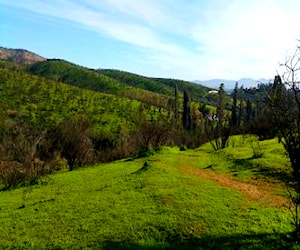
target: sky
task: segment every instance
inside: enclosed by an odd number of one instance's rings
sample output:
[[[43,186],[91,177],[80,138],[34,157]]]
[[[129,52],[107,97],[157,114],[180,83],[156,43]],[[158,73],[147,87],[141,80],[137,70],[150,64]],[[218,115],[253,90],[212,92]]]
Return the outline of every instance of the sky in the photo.
[[[300,38],[300,0],[294,0],[0,0],[0,46],[10,48],[21,48],[29,50],[47,58],[57,58],[64,59],[89,68],[106,68],[123,70],[147,76],[173,78],[188,80],[226,79],[235,80],[245,77],[256,79],[264,78],[271,79],[276,73],[280,63],[284,62],[288,56],[294,52]]]

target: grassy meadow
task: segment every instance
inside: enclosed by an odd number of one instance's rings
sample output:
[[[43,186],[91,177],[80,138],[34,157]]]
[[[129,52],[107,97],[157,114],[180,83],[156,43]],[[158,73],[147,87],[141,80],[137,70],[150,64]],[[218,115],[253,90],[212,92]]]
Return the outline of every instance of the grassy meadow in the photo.
[[[215,152],[209,143],[193,150],[181,151],[177,148],[164,148],[159,152],[146,158],[124,160],[81,168],[74,171],[60,171],[48,176],[38,185],[0,192],[0,248],[7,249],[185,249],[300,249],[297,243],[291,243],[289,235],[293,228],[286,184],[290,177],[288,160],[281,145],[275,139],[259,142],[252,136],[237,136],[232,138],[228,148]]]

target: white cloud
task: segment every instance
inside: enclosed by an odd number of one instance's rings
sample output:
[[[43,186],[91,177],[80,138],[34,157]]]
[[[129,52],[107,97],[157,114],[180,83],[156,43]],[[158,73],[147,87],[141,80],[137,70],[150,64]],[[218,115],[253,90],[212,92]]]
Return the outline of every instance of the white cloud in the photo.
[[[26,9],[27,10],[54,17],[68,20],[85,26],[90,29],[108,35],[115,39],[145,48],[165,53],[180,53],[181,48],[172,42],[164,42],[159,33],[146,25],[144,25],[139,22],[134,22],[118,12],[113,15],[111,13],[112,9],[109,11],[105,10],[108,6],[113,7],[115,11],[120,11],[131,16],[142,17],[146,20],[155,22],[159,19],[154,19],[159,10],[155,8],[150,9],[151,5],[143,3],[137,4],[138,1],[131,0],[127,6],[124,1],[114,0],[107,0],[105,4],[92,0],[85,2],[90,4],[90,7],[67,0],[59,0],[53,3],[48,3],[47,1],[31,0],[30,2],[25,0],[16,2],[13,2],[4,0],[4,3]],[[148,8],[151,10],[145,14]],[[160,18],[161,22],[166,18]]]
[[[208,63],[212,64],[210,68],[216,68],[219,72],[223,72],[222,77],[241,77],[242,75],[258,77],[262,77],[266,74],[272,74],[277,64],[277,61],[284,59],[283,57],[289,47],[294,48],[296,38],[298,37],[300,28],[300,18],[296,10],[300,8],[299,4],[287,8],[288,1],[274,1],[263,0],[259,1],[233,1],[227,7],[225,11],[219,9],[214,13],[215,18],[210,18],[208,27],[204,27],[202,23],[197,23],[192,27],[191,32],[192,37],[199,42],[199,51],[204,54]]]
[[[188,1],[156,0],[105,0],[101,1],[93,0],[80,0],[76,1],[66,0],[43,0],[22,0],[16,1],[0,0],[5,5],[17,7],[41,14],[74,22],[113,39],[136,46],[140,54],[138,59],[139,63],[145,62],[145,67],[151,64],[156,67],[159,75],[189,79],[228,78],[237,79],[243,77],[271,77],[276,72],[277,62],[285,59],[285,55],[288,49],[293,50],[300,32],[300,3],[295,0],[234,0],[224,1],[220,0],[200,1],[192,0]]]

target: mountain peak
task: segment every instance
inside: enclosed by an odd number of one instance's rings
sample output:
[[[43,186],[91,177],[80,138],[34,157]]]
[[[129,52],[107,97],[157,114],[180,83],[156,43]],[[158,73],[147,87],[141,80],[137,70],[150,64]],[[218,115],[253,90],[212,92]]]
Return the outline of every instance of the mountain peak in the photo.
[[[15,63],[28,65],[35,64],[35,63],[45,61],[46,59],[32,52],[28,51],[24,49],[12,49],[1,47],[0,48],[0,59],[10,61]]]

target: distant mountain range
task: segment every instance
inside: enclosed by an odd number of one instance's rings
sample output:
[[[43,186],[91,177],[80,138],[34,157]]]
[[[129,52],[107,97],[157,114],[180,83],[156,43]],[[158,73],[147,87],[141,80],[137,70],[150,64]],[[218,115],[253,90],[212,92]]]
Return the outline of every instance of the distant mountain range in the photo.
[[[244,86],[244,88],[247,88],[254,87],[261,83],[266,84],[270,82],[270,80],[262,78],[257,80],[256,80],[249,78],[243,78],[239,80],[232,80],[218,79],[214,79],[202,81],[198,80],[194,81],[196,83],[212,88],[218,89],[221,83],[224,83],[226,91],[227,90],[231,90],[235,88],[235,85],[237,81],[239,87]]]

